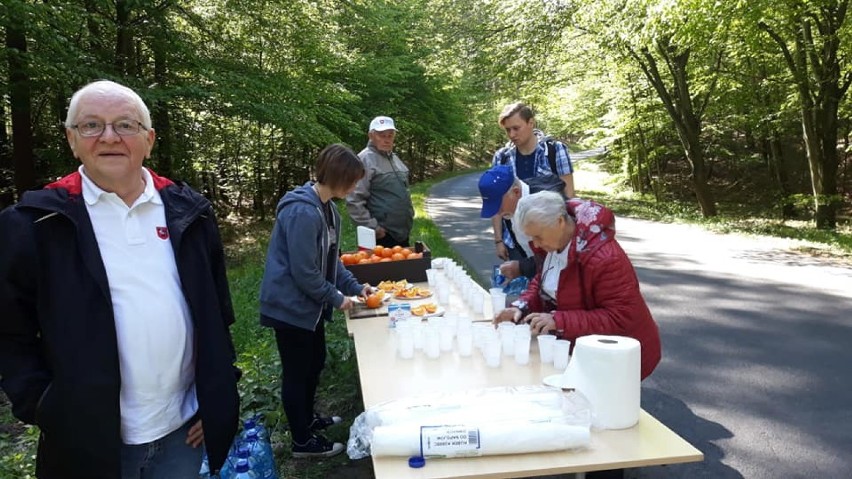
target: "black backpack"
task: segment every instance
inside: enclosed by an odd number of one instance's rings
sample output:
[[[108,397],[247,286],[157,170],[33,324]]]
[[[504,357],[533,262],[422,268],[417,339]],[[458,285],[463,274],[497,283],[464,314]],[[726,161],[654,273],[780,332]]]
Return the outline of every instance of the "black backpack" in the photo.
[[[538,142],[544,146],[549,165],[551,171],[550,175],[536,176],[523,180],[530,188],[530,193],[536,193],[542,191],[552,191],[561,193],[564,197],[565,182],[559,177],[556,162],[556,141],[552,138],[543,134],[540,130],[535,130],[535,133],[538,138]],[[510,157],[511,143],[507,143],[506,147],[504,147],[500,162],[501,165],[508,164]]]

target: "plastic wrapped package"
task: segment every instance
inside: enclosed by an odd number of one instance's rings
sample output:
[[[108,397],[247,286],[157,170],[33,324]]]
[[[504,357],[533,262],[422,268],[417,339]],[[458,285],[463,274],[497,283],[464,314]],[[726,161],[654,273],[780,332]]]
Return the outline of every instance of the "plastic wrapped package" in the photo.
[[[357,417],[350,429],[347,453],[351,459],[359,459],[371,455],[421,455],[435,457],[457,457],[551,451],[587,447],[590,441],[591,409],[587,400],[578,392],[567,392],[547,386],[526,386],[476,389],[455,393],[425,395],[394,400],[374,406]]]

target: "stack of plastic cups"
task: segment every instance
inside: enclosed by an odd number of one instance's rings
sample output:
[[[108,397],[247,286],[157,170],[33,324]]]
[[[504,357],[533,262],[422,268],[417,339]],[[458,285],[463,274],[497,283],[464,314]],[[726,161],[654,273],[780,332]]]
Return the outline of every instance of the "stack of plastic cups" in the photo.
[[[516,364],[525,365],[529,363],[531,335],[530,330],[526,328],[516,327],[514,330],[514,357]]]
[[[537,338],[540,359],[542,364],[549,364],[553,362],[555,340],[556,342],[556,336],[547,334],[540,334]]]
[[[514,353],[514,334],[515,324],[507,321],[498,324],[497,330],[499,334],[501,342],[503,355],[512,356]]]

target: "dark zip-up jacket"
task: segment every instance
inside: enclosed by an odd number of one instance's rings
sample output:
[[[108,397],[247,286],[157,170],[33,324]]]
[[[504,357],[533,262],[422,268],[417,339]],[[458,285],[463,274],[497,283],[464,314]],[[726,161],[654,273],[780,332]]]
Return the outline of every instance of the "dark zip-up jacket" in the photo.
[[[345,295],[356,295],[362,292],[363,287],[342,264],[338,255],[340,239],[341,217],[333,201],[328,202],[335,238],[331,238],[322,203],[310,182],[285,194],[277,205],[276,219],[269,244],[260,294],[261,325],[275,328],[283,323],[314,332],[319,321],[331,318],[333,308],[341,307]]]
[[[76,172],[40,190],[25,193],[19,203],[0,212],[0,372],[2,386],[11,401],[14,415],[24,422],[40,428],[36,474],[41,479],[120,479],[120,368],[112,302],[106,273],[82,193],[82,177]],[[211,203],[187,186],[150,173],[163,202],[168,230],[183,291],[192,316],[195,334],[195,384],[211,470],[220,469],[236,432],[239,417],[238,370],[234,367],[235,355],[229,328],[235,319],[226,278],[223,249]]]

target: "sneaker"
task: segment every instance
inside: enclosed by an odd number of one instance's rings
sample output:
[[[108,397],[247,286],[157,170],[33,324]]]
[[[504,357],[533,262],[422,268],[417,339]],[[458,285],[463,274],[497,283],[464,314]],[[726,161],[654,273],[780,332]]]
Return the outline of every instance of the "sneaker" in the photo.
[[[305,444],[301,445],[294,442],[292,446],[292,457],[297,458],[326,457],[332,457],[343,452],[346,447],[341,443],[333,443],[321,435],[313,435]]]
[[[338,416],[327,416],[329,417],[322,416],[318,413],[315,412],[312,420],[308,428],[312,431],[318,431],[323,430],[335,424],[338,424],[342,422],[342,418]]]

